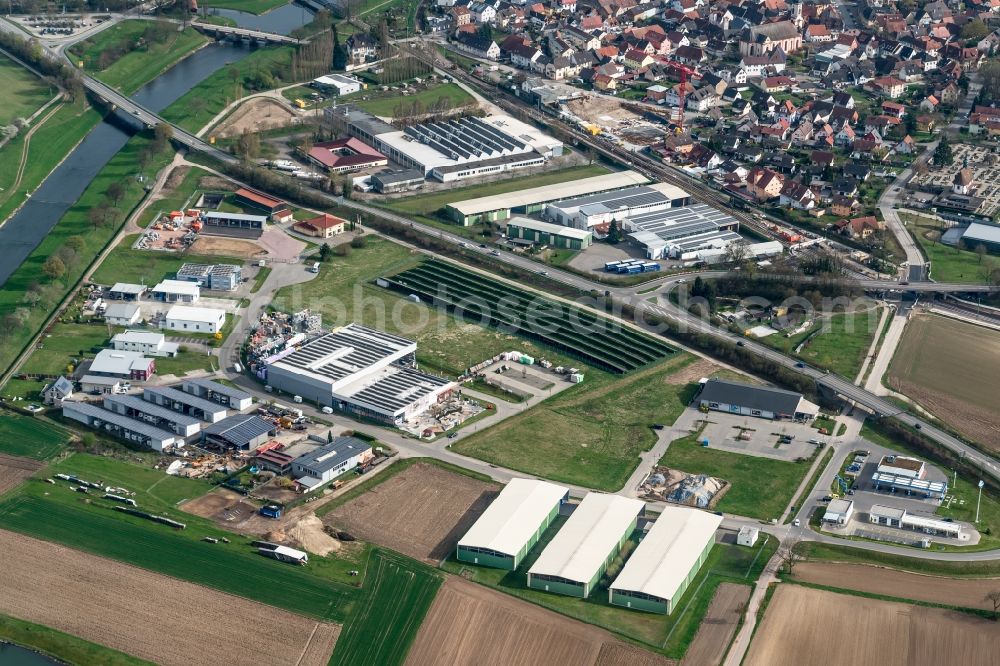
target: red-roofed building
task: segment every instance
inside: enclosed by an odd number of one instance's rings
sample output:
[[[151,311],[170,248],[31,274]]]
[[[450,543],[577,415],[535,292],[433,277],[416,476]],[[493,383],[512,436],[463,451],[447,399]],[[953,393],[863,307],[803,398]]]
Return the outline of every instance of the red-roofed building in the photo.
[[[322,238],[328,238],[343,233],[346,228],[346,221],[343,219],[330,214],[322,214],[322,215],[306,220],[298,222],[292,226],[295,230],[306,235]]]
[[[331,172],[342,173],[387,166],[389,160],[383,154],[356,138],[352,137],[335,141],[316,143],[308,153],[308,158],[314,164]]]
[[[234,194],[237,203],[244,206],[265,211],[269,214],[272,221],[281,222],[291,218],[292,214],[291,210],[287,203],[252,188],[241,187]]]

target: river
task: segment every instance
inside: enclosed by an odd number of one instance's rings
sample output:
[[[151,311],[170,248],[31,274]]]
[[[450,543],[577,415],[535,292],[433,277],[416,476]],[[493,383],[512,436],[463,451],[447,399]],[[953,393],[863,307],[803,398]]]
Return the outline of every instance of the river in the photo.
[[[44,655],[28,650],[16,645],[0,642],[0,665],[5,666],[49,666],[61,664],[61,662],[54,660]]]
[[[10,276],[40,243],[65,213],[78,199],[95,176],[125,144],[131,135],[124,128],[129,122],[113,123],[106,121],[96,126],[32,194],[26,203],[0,229],[0,245],[4,250],[0,255],[0,286],[5,285]],[[205,78],[226,65],[246,57],[251,51],[247,48],[226,42],[211,44],[195,52],[146,85],[132,97],[153,112],[160,112]]]
[[[238,10],[219,8],[209,8],[205,10],[207,14],[228,18],[234,21],[238,27],[269,32],[284,35],[288,35],[294,30],[312,21],[313,12],[302,5],[288,4],[276,8],[262,15],[258,15]]]

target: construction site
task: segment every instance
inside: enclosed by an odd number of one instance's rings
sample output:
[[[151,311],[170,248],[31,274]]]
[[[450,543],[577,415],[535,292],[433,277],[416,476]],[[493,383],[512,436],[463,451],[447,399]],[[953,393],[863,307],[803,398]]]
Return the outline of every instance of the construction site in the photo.
[[[682,471],[660,466],[656,466],[639,488],[639,494],[641,498],[652,501],[664,501],[684,506],[708,509],[712,509],[730,487],[727,481],[703,474],[689,474]]]

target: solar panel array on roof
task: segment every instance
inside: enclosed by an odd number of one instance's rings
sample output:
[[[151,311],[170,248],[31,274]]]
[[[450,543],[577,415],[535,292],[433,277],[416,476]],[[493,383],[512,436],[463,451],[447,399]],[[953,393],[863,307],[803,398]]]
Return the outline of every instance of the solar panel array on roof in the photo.
[[[362,401],[393,412],[397,411],[430,393],[437,388],[450,384],[450,380],[406,368],[399,368],[398,371],[386,375],[351,396],[353,400]]]
[[[737,242],[743,239],[736,232],[718,230],[716,231],[697,235],[671,243],[674,253],[681,253],[716,247],[725,247],[731,243]]]
[[[414,343],[410,340],[355,324],[351,324],[338,330],[319,337],[303,346],[299,350],[279,361],[282,365],[305,370],[337,381],[366,368],[381,360],[397,354]]]
[[[237,447],[244,447],[250,442],[261,436],[269,433],[275,429],[274,425],[255,415],[242,415],[238,414],[211,425],[203,429],[205,435],[224,440]]]
[[[435,123],[420,124],[404,128],[404,133],[415,140],[431,147],[455,160],[468,159],[475,157],[492,157],[522,152],[529,148],[524,142],[476,118],[461,118]]]
[[[586,206],[599,204],[613,210],[625,207],[634,207],[669,201],[668,197],[662,193],[648,186],[638,186],[621,190],[587,195],[557,202],[555,205],[561,208],[582,208]]]
[[[630,216],[626,222],[628,226],[636,231],[649,231],[660,235],[661,231],[670,231],[678,226],[698,223],[716,228],[737,224],[737,220],[731,216],[720,210],[703,203],[697,203],[693,205],[638,214]]]

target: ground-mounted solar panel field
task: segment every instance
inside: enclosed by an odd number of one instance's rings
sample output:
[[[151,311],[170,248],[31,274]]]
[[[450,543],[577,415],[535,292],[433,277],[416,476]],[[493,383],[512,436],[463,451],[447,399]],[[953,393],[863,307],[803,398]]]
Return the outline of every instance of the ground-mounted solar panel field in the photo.
[[[390,287],[403,293],[417,295],[425,302],[446,308],[456,316],[503,329],[542,343],[596,367],[613,373],[624,374],[674,354],[676,350],[662,342],[612,320],[575,307],[547,299],[456,265],[433,259],[385,279]]]

